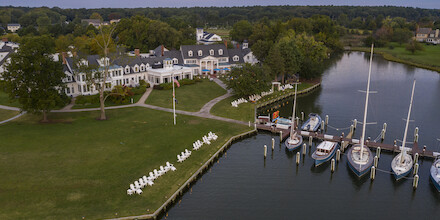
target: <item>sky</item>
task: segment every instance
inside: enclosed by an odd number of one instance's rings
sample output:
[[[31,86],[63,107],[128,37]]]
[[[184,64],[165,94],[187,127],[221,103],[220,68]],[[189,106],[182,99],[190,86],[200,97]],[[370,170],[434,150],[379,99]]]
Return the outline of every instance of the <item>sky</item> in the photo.
[[[0,0],[0,6],[18,6],[39,7],[41,6],[67,8],[127,8],[150,7],[193,7],[197,6],[202,7],[218,6],[222,7],[241,6],[266,5],[336,5],[377,6],[390,5],[395,6],[414,7],[434,9],[440,9],[440,0],[371,0],[367,1],[363,0],[245,0],[165,0]]]

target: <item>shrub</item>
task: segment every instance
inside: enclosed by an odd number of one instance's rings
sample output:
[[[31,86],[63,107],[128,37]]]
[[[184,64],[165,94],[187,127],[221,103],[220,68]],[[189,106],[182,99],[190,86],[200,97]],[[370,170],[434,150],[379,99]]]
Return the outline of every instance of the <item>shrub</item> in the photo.
[[[145,85],[141,85],[137,87],[132,88],[131,91],[135,94],[133,95],[137,95],[144,94],[146,90],[147,86],[144,84]]]
[[[116,86],[112,89],[112,93],[110,96],[112,102],[116,104],[121,104],[128,103],[130,99],[134,94],[132,91],[133,90],[129,87],[123,86]]]
[[[81,105],[90,104],[94,104],[99,103],[99,94],[95,94],[97,95],[81,95],[76,97],[75,103],[78,104],[83,104]]]
[[[157,85],[155,85],[154,84],[153,89],[162,90],[163,90],[163,88],[161,84]]]

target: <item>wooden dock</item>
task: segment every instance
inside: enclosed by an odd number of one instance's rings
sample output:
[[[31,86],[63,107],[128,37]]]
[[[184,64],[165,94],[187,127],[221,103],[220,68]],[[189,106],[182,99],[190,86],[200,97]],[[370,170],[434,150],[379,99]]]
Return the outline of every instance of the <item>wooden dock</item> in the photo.
[[[312,137],[315,139],[337,142],[342,143],[340,142],[344,141],[345,148],[350,144],[359,144],[360,140],[352,138],[353,133],[351,132],[344,137],[343,137],[341,133],[341,136],[330,135],[322,133],[316,132],[309,132],[300,130],[296,130],[298,134],[304,137]],[[400,152],[400,147],[396,145],[387,144],[379,142],[371,142],[366,139],[365,144],[367,147],[375,149],[379,147],[383,150],[394,152]],[[407,153],[412,154],[418,153],[420,157],[421,156],[429,158],[435,158],[434,152],[424,149],[420,149],[417,142],[411,144],[407,143],[410,149]],[[273,133],[278,133],[282,132],[282,140],[286,139],[290,134],[290,129],[282,129],[274,127],[261,124],[259,124],[255,127],[260,130],[269,131]]]

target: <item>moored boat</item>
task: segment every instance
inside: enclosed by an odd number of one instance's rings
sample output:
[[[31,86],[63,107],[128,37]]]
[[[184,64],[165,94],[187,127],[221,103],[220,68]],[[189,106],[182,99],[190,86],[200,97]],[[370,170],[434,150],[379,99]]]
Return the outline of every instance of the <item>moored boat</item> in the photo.
[[[359,178],[370,171],[373,161],[373,157],[372,153],[368,147],[364,145],[365,136],[366,128],[366,122],[367,116],[368,104],[370,89],[371,67],[373,55],[373,44],[371,47],[370,60],[370,64],[368,76],[365,103],[362,134],[360,139],[360,143],[353,146],[349,149],[347,153],[348,163],[350,168]]]
[[[318,166],[327,161],[331,159],[335,154],[336,150],[338,147],[338,143],[334,142],[327,141],[323,141],[318,145],[316,149],[312,155],[312,157],[315,161],[315,166]]]
[[[413,164],[413,160],[411,156],[406,153],[407,150],[405,146],[406,142],[408,127],[410,119],[412,104],[413,102],[414,92],[416,80],[414,80],[413,85],[411,98],[407,117],[405,130],[402,144],[401,148],[401,152],[395,157],[393,159],[391,165],[392,171],[394,176],[396,180],[399,180],[409,174],[412,169]]]
[[[440,192],[440,157],[438,157],[434,162],[431,167],[430,170],[430,177],[431,181],[437,190]]]
[[[295,92],[293,108],[292,117],[290,128],[290,134],[289,138],[285,141],[285,145],[288,150],[291,151],[296,150],[302,144],[303,140],[302,136],[297,133],[296,131],[295,118],[296,105],[297,85],[299,83],[296,83],[295,86]]]
[[[318,130],[321,124],[322,119],[321,118],[318,114],[314,113],[310,113],[309,115],[309,119],[302,125],[301,129],[305,131],[313,131],[313,132]]]

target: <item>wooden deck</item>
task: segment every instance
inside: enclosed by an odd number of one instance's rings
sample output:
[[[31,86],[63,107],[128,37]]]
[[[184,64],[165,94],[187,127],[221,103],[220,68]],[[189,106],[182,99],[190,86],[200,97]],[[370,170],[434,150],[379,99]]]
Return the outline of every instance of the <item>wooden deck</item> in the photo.
[[[308,132],[300,130],[297,130],[297,133],[302,135],[304,137],[312,137],[316,139],[331,141],[340,143],[344,140],[345,149],[350,144],[357,144],[361,142],[357,139],[352,138],[353,133],[351,132],[344,137],[342,135],[340,136],[330,135],[322,133],[316,132]],[[365,145],[371,148],[375,149],[379,147],[383,150],[394,152],[400,152],[400,147],[396,145],[387,144],[378,142],[370,142],[365,140]],[[412,149],[406,153],[413,154],[417,153],[421,156],[429,158],[435,158],[432,151],[424,151],[424,149],[420,149],[417,142],[413,143],[408,143],[408,147]],[[282,129],[264,125],[258,124],[255,126],[260,130],[269,131],[273,133],[280,133],[282,130],[282,140],[286,139],[290,134],[290,129]]]

